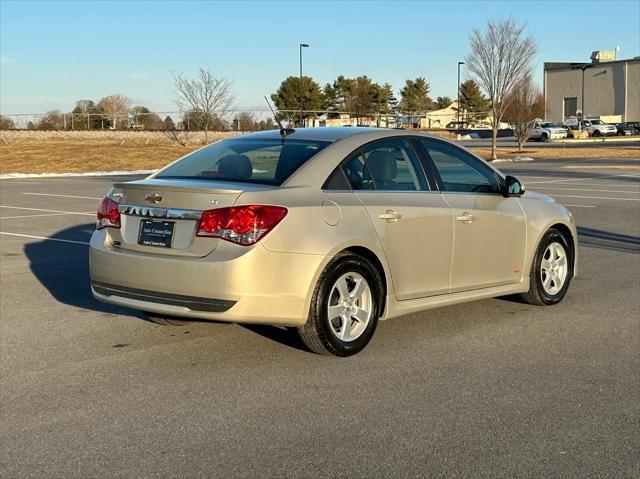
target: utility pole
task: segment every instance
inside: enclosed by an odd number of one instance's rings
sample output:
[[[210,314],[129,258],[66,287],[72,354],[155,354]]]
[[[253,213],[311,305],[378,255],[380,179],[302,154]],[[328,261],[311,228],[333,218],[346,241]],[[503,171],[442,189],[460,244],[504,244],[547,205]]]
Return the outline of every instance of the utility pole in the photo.
[[[457,129],[460,129],[460,69],[461,65],[464,65],[464,62],[458,61],[457,66]]]
[[[303,83],[302,85],[303,73],[302,50],[310,46],[309,44],[301,43],[299,45],[299,66],[300,70],[299,79],[299,88],[300,118],[300,126],[304,126],[303,123]]]
[[[578,70],[578,69],[582,71],[581,88],[581,103],[582,119],[585,115],[585,70],[590,68],[594,68],[592,64],[581,64],[579,65],[575,65],[570,68],[573,70]],[[583,128],[583,120],[580,120],[579,128],[581,132]]]

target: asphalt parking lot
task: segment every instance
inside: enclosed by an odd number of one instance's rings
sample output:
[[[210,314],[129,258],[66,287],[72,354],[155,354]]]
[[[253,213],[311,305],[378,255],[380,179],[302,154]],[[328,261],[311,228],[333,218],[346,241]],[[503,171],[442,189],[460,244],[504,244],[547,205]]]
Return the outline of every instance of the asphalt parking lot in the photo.
[[[275,328],[196,322],[168,326],[152,323],[141,313],[98,303],[90,295],[86,246],[93,229],[96,203],[115,178],[67,178],[0,181],[0,420],[0,476],[68,478],[117,477],[414,477],[418,476],[515,477],[639,477],[640,466],[640,171],[620,167],[640,164],[640,160],[569,160],[500,165],[501,169],[522,179],[527,189],[543,192],[570,206],[579,227],[581,248],[579,272],[564,302],[551,308],[532,307],[510,298],[494,299],[419,313],[381,323],[371,344],[359,355],[343,360],[306,353],[292,332]]]

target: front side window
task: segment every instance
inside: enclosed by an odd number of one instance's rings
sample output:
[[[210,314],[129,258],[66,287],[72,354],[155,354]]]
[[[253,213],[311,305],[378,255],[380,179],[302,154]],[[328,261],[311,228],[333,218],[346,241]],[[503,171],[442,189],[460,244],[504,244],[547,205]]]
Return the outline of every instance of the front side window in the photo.
[[[159,173],[155,178],[166,179],[184,179],[258,183],[279,185],[285,180],[299,167],[324,148],[331,143],[319,141],[286,139],[283,143],[280,139],[262,139],[238,138],[215,143],[192,153]]]
[[[499,191],[496,179],[492,171],[471,155],[453,146],[443,142],[432,140],[421,140],[429,155],[442,181],[444,191],[453,192],[496,193]]]
[[[342,168],[345,176],[354,190],[402,191],[418,191],[425,190],[426,183],[424,179],[416,156],[410,144],[405,139],[390,139],[372,143],[364,147],[343,163]]]

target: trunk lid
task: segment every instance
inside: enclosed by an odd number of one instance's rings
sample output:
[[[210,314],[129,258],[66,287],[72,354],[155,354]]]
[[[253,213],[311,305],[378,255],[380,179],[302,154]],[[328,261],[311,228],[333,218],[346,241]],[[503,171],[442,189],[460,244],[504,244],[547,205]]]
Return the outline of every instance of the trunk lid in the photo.
[[[109,196],[118,203],[121,214],[121,229],[109,228],[109,235],[115,247],[127,251],[154,255],[203,257],[214,251],[220,240],[216,238],[195,237],[202,211],[231,206],[243,192],[272,188],[271,186],[242,183],[193,180],[165,180],[154,178],[114,184]],[[158,242],[166,242],[170,247],[158,246]],[[157,245],[140,243],[151,241]],[[154,234],[161,231],[160,235]]]

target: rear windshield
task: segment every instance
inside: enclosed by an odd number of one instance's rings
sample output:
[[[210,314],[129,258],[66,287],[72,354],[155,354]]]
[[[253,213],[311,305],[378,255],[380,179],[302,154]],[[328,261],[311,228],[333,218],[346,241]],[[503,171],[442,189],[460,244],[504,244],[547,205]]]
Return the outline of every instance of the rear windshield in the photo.
[[[258,183],[263,184],[279,185],[291,175],[295,170],[328,145],[330,142],[288,139],[283,142],[279,139],[261,139],[239,138],[218,142],[196,151],[159,173],[155,178],[170,179],[187,179]]]

